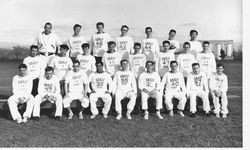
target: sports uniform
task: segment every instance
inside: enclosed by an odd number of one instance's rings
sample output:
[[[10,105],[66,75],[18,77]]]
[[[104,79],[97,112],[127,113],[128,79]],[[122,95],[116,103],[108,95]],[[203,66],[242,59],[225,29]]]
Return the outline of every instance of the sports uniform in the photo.
[[[76,59],[80,62],[81,71],[82,69],[83,71],[84,72],[89,76],[91,73],[96,71],[96,67],[95,65],[96,61],[94,57],[94,56],[87,54],[89,55],[85,55],[79,54],[81,55],[78,55]]]
[[[146,56],[143,54],[137,53],[139,54],[130,55],[130,62],[129,60],[131,70],[133,73],[136,79],[138,79],[139,75],[143,72],[145,71]]]
[[[115,52],[111,53],[105,52],[103,55],[102,61],[104,65],[104,71],[105,71],[111,75],[113,77],[116,71],[117,72],[119,70],[120,64],[119,66],[120,62],[120,56],[118,52]]]
[[[194,55],[195,58],[197,58],[197,53],[198,53],[202,52],[203,48],[202,50],[202,45],[199,41],[193,40],[195,41],[188,41],[190,44],[190,53]]]
[[[216,72],[216,63],[215,58],[213,53],[209,52],[210,53],[198,53],[197,56],[197,61],[200,65],[200,67],[201,71],[205,72],[208,79],[209,79],[211,74],[214,72]]]
[[[161,78],[162,77],[166,74],[165,73],[169,72],[170,68],[169,69],[170,65],[170,62],[175,60],[175,58],[174,53],[170,52],[160,52],[157,59],[156,64],[156,70],[159,74]]]
[[[143,54],[145,54],[147,62],[148,61],[156,61],[156,57],[158,56],[159,50],[159,44],[157,40],[153,38],[146,38],[148,39],[144,39],[142,42],[142,46]]]
[[[133,39],[129,36],[121,36],[116,38],[117,51],[121,57],[123,59],[127,59],[127,60],[129,59],[129,55],[133,53]]]
[[[179,65],[179,70],[182,74],[183,73],[184,78],[187,78],[189,74],[192,70],[192,64],[196,62],[194,61],[196,61],[194,56],[192,54],[188,53],[184,53],[180,54],[177,58],[177,61]]]
[[[83,43],[87,43],[86,39],[81,35],[77,36],[72,35],[72,36],[68,38],[68,43],[70,50],[70,57],[76,58],[78,54],[82,54],[82,50],[81,46]]]

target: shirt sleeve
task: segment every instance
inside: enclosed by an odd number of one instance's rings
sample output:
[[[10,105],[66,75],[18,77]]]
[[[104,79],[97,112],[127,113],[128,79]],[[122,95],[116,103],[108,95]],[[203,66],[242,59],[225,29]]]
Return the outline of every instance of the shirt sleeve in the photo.
[[[228,79],[226,75],[224,75],[224,78],[221,91],[223,92],[227,92],[228,90]]]
[[[15,75],[12,80],[12,90],[14,95],[17,95],[18,93],[18,88],[17,90],[18,84],[16,80]]]

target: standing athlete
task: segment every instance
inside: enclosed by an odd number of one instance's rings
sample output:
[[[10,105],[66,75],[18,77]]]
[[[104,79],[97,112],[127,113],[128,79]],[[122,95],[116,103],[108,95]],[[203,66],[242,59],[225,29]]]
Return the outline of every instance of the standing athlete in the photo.
[[[197,57],[197,53],[200,53],[202,50],[202,44],[198,41],[196,39],[198,35],[198,31],[194,30],[191,30],[190,32],[190,36],[191,38],[189,42],[190,44],[190,50],[191,54],[193,54],[195,58]]]
[[[180,47],[179,41],[175,40],[174,38],[176,34],[176,30],[172,29],[169,31],[168,41],[170,42],[170,52],[177,53],[179,53]]]

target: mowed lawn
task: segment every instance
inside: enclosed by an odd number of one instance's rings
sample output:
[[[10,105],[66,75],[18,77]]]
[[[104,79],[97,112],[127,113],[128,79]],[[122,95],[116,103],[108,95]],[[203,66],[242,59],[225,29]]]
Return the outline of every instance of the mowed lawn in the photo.
[[[0,146],[3,147],[242,147],[242,61],[222,61],[225,65],[225,71],[229,78],[229,113],[228,118],[224,119],[213,116],[209,118],[205,117],[202,113],[199,113],[196,118],[191,118],[187,116],[183,118],[176,114],[173,118],[169,116],[165,110],[163,113],[164,120],[159,120],[154,113],[150,113],[149,120],[144,120],[142,111],[137,112],[132,114],[133,120],[128,120],[124,117],[119,121],[115,120],[116,114],[114,111],[110,112],[108,119],[103,119],[101,115],[97,116],[94,120],[89,119],[91,115],[88,108],[84,113],[84,120],[79,120],[76,115],[72,120],[67,120],[66,110],[61,121],[55,121],[48,117],[48,111],[43,109],[41,118],[39,122],[30,120],[25,124],[17,124],[11,119],[6,111],[0,111]],[[1,73],[0,76],[0,95],[8,96],[11,92],[11,78],[16,72],[16,63],[2,62],[0,64]],[[187,109],[184,113],[188,115]]]

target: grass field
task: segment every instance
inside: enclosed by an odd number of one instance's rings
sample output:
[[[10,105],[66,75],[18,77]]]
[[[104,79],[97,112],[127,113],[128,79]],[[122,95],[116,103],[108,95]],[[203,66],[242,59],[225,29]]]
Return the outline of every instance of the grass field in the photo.
[[[195,118],[186,117],[182,118],[177,115],[173,117],[168,116],[165,110],[163,113],[164,120],[160,120],[156,118],[155,114],[150,114],[149,120],[144,120],[141,112],[132,114],[133,119],[128,121],[125,117],[118,121],[115,118],[117,113],[111,112],[108,119],[103,119],[101,115],[97,116],[97,118],[93,120],[89,120],[90,114],[89,110],[84,111],[84,120],[79,120],[76,116],[71,120],[67,120],[65,111],[61,121],[55,121],[49,118],[47,114],[47,110],[43,110],[41,118],[39,122],[37,122],[30,120],[25,124],[17,124],[13,122],[6,111],[0,111],[0,146],[3,147],[242,147],[242,61],[224,61],[225,67],[225,71],[229,78],[229,90],[228,95],[232,95],[229,98],[229,114],[227,119],[219,119],[214,116],[208,118],[200,114]],[[11,78],[17,71],[15,70],[18,62],[1,62],[0,65],[1,72],[0,77],[0,94],[2,97],[6,97],[11,94]],[[183,113],[188,114],[188,110]]]

